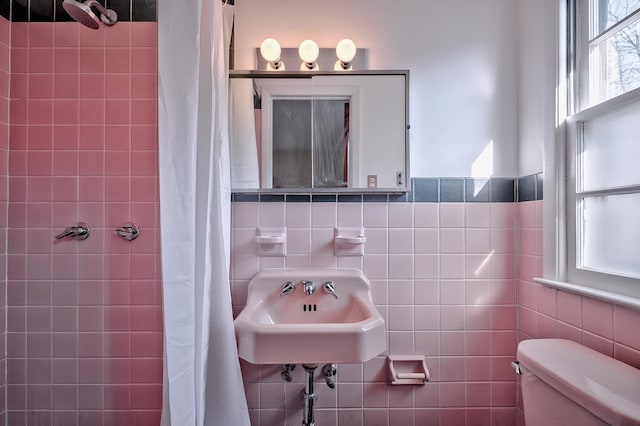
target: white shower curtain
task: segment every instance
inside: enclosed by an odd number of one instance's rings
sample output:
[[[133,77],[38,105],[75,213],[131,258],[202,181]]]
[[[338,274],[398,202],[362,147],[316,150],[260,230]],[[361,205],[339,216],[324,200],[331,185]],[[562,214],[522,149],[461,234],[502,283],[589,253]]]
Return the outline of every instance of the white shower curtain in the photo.
[[[223,6],[220,0],[158,0],[159,52],[159,146],[164,328],[165,345],[162,426],[249,426],[249,418],[236,348],[229,287],[230,227],[230,195],[227,117],[227,76],[223,30]]]

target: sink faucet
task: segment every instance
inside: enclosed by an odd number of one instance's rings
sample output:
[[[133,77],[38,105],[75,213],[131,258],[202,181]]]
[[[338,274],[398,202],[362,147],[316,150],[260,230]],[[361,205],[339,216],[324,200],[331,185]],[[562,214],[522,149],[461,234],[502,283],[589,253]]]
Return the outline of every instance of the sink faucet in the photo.
[[[295,290],[295,285],[293,282],[289,281],[288,281],[282,286],[282,290],[279,294],[279,296],[287,295],[291,293]]]
[[[316,291],[316,287],[315,283],[311,281],[303,280],[302,283],[304,292],[308,295],[312,295]]]
[[[336,299],[340,298],[339,297],[336,292],[334,283],[332,281],[328,281],[324,283],[323,288],[324,292],[328,294],[330,294]]]

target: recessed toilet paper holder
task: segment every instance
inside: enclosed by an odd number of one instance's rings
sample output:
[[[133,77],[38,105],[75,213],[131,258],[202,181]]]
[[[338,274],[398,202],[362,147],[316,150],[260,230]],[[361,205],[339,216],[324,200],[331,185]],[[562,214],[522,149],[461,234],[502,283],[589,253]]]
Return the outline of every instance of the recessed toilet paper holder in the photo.
[[[393,385],[423,385],[430,379],[430,374],[426,364],[426,357],[422,356],[388,356],[388,370],[390,383]]]

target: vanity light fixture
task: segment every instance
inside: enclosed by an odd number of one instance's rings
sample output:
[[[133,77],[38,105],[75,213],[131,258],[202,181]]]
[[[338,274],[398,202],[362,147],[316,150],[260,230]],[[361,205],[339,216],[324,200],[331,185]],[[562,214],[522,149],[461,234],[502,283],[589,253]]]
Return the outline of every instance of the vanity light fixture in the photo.
[[[309,70],[318,70],[319,68],[317,61],[320,51],[318,45],[312,40],[307,39],[302,42],[299,47],[298,52],[302,62],[300,69],[304,71]]]
[[[334,66],[334,70],[339,71],[345,71],[353,69],[352,62],[356,55],[356,46],[354,42],[350,39],[343,39],[336,45],[336,54],[338,58]]]
[[[270,71],[281,70],[285,69],[284,63],[282,62],[280,57],[281,53],[281,48],[279,44],[276,39],[270,38],[266,38],[262,43],[260,47],[260,51],[262,56],[266,61],[267,65],[266,69]]]

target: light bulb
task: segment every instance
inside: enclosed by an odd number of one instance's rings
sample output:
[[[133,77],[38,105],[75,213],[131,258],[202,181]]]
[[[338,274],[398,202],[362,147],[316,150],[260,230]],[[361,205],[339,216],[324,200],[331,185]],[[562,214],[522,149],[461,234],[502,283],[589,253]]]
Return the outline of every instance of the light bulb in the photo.
[[[348,64],[353,60],[356,55],[356,45],[352,40],[348,39],[343,39],[337,44],[336,49],[336,54],[339,60],[344,64]]]
[[[272,63],[280,61],[281,48],[279,44],[275,39],[271,38],[267,38],[261,43],[260,50],[261,54],[266,61]]]
[[[319,53],[319,48],[317,44],[312,40],[304,40],[299,47],[299,55],[303,62],[307,64],[314,64],[318,57]]]

